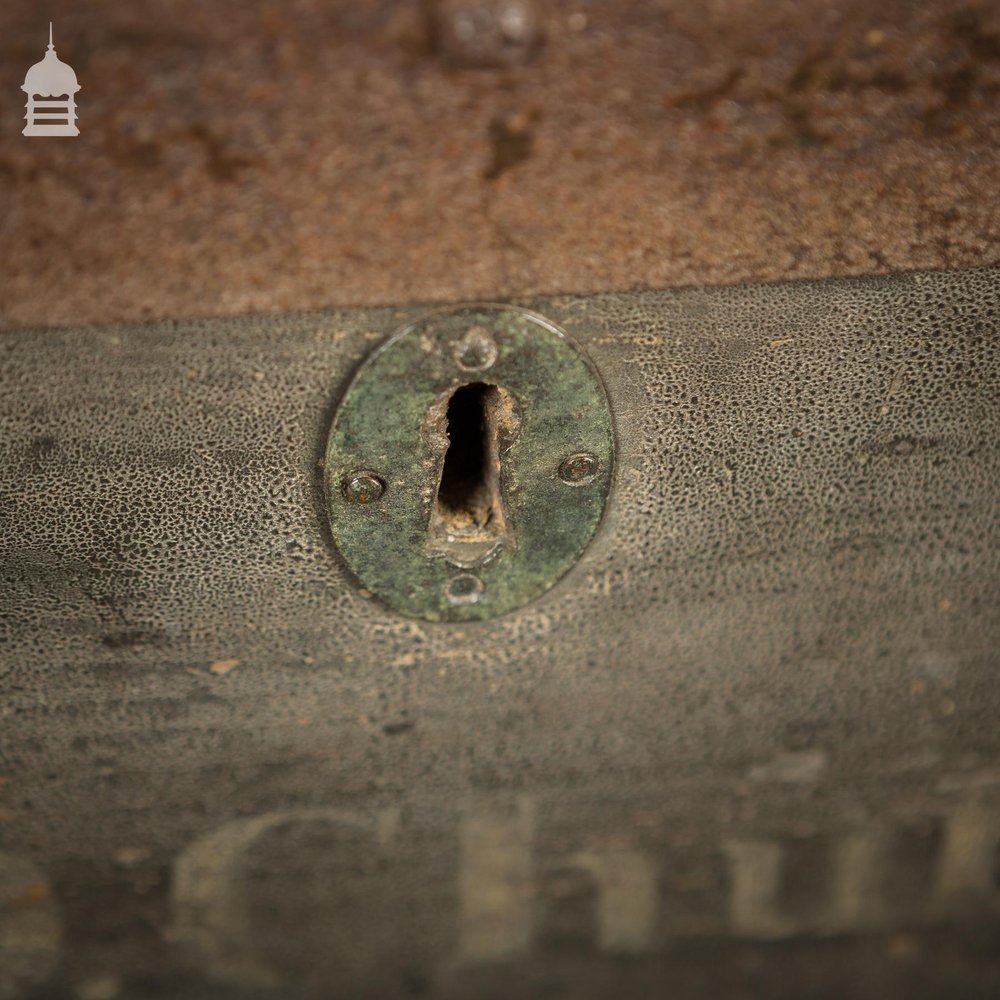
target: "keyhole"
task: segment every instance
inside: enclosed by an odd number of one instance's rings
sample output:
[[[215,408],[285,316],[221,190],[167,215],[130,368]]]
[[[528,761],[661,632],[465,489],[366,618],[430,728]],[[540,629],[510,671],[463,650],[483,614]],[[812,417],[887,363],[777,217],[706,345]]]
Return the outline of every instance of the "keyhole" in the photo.
[[[516,436],[520,422],[516,404],[511,394],[501,387],[476,382],[455,389],[448,401],[444,420],[447,446],[443,459],[439,484],[429,526],[428,548],[458,566],[474,566],[491,557],[504,545],[512,544],[501,480],[501,458]]]
[[[493,517],[497,499],[499,463],[487,409],[496,405],[497,387],[476,383],[459,388],[450,398],[447,410],[447,434],[450,442],[445,456],[437,498],[440,514],[455,531],[487,526]]]

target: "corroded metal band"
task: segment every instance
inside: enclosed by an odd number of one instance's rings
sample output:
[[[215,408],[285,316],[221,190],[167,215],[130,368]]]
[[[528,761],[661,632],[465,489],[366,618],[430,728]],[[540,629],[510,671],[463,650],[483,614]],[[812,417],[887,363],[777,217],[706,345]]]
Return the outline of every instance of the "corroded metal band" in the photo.
[[[544,593],[577,561],[600,522],[613,475],[613,427],[606,394],[595,369],[563,332],[540,317],[522,310],[484,305],[430,314],[404,328],[371,356],[352,381],[335,415],[326,452],[327,503],[333,535],[344,559],[365,588],[402,614],[433,620],[477,620],[509,612]],[[516,426],[498,464],[507,534],[476,567],[448,556],[430,537],[435,500],[447,446],[441,415],[454,391],[473,382],[496,386],[517,410]],[[353,503],[343,484],[355,482],[359,469],[378,476],[386,486],[375,502]],[[583,453],[596,469],[581,486],[568,486],[562,471],[565,462]]]

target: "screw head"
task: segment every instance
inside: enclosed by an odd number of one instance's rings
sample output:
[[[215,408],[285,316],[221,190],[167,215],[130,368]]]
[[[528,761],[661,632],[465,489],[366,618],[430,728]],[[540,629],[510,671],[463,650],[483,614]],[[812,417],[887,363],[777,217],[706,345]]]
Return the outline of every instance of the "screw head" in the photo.
[[[451,578],[446,585],[445,595],[449,603],[453,605],[465,605],[477,603],[484,589],[484,585],[481,579],[472,573],[463,573]]]
[[[385,490],[385,483],[376,473],[366,470],[353,473],[345,478],[342,485],[342,492],[347,501],[354,504],[365,505],[378,500],[383,494]]]
[[[453,344],[453,354],[456,364],[461,368],[467,371],[483,371],[491,367],[496,362],[499,352],[498,346],[488,330],[481,326],[473,326],[459,339]]]
[[[599,469],[599,461],[593,454],[581,452],[569,456],[562,463],[559,469],[559,474],[564,483],[570,485],[582,485],[594,479]]]

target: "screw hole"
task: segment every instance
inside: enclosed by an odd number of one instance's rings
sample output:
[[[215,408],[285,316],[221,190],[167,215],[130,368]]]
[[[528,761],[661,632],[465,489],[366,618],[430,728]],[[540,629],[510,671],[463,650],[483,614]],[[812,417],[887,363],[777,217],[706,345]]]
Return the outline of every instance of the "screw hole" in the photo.
[[[446,587],[446,596],[449,602],[454,605],[461,605],[477,603],[484,589],[483,582],[475,575],[468,573],[462,573],[450,579]]]

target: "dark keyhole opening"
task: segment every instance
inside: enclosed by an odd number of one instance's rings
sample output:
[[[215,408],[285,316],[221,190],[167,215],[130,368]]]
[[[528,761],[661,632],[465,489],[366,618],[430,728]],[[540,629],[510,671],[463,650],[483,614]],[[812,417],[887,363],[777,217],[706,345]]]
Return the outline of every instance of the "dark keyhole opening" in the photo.
[[[502,548],[514,548],[515,540],[508,519],[501,478],[501,459],[507,455],[520,431],[521,422],[520,409],[513,395],[503,387],[471,382],[454,390],[445,404],[435,405],[427,412],[434,441],[443,433],[447,440],[436,497],[428,524],[428,552],[435,556],[443,556],[455,566],[472,567],[494,558]]]
[[[491,408],[496,406],[498,389],[479,382],[458,388],[452,395],[447,408],[447,430],[449,445],[445,455],[438,493],[439,512],[452,528],[459,531],[485,527],[491,519],[496,498],[499,467]]]

